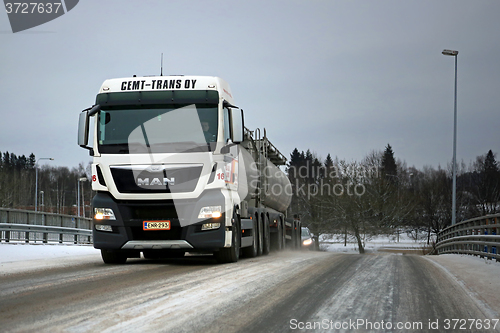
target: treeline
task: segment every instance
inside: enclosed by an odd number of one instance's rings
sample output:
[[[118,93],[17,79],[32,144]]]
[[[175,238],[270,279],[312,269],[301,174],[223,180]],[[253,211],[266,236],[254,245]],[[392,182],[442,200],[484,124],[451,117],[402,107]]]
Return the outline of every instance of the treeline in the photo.
[[[37,199],[38,211],[42,211],[63,214],[77,215],[78,180],[83,177],[89,177],[90,173],[90,166],[85,167],[82,162],[78,167],[70,169],[66,167],[59,167],[46,164],[38,167],[38,197]],[[37,181],[36,174],[37,159],[32,152],[28,157],[24,155],[17,156],[16,154],[7,152],[0,153],[0,207],[33,210],[35,210],[35,190]],[[84,213],[83,200],[85,200],[86,216],[89,216],[90,209],[89,204],[91,196],[90,182],[84,181],[80,183],[80,188],[82,199],[80,203],[81,207],[81,216]]]
[[[431,234],[436,233],[451,224],[452,186],[452,178],[451,163],[448,169],[425,167],[421,170],[407,166],[404,162],[395,159],[393,149],[389,144],[384,151],[370,153],[361,162],[332,159],[329,154],[323,162],[309,150],[300,152],[296,149],[292,152],[287,171],[293,190],[291,213],[301,218],[304,225],[308,226],[315,235],[326,234],[342,235],[344,242],[353,237],[358,244],[360,252],[364,252],[364,243],[366,239],[376,235],[387,235],[397,238],[399,234],[406,233],[416,238],[425,231],[429,243]],[[500,212],[500,170],[491,149],[487,154],[477,157],[476,161],[467,166],[463,163],[457,167],[457,222],[471,218]]]

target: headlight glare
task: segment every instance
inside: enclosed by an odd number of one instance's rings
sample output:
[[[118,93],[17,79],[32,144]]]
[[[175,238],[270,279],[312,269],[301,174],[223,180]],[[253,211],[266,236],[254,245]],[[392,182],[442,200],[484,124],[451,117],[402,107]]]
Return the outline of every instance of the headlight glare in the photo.
[[[222,211],[221,206],[204,206],[206,207],[202,207],[199,213],[198,218],[202,219],[213,218],[218,218],[222,216]]]
[[[116,218],[112,209],[108,208],[94,208],[94,218],[97,220],[116,220]]]

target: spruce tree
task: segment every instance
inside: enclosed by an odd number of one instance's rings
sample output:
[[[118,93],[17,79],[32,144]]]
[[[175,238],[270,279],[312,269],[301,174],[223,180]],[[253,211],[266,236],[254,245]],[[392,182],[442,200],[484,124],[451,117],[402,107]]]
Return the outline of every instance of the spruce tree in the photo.
[[[481,171],[481,195],[484,200],[489,206],[488,213],[494,213],[496,210],[496,204],[500,199],[500,173],[497,161],[496,161],[492,150],[489,150],[484,160],[483,167]]]
[[[382,174],[388,179],[392,179],[393,182],[397,180],[396,175],[397,177],[397,167],[396,162],[394,158],[394,153],[390,144],[389,143],[386,147],[383,155],[381,165],[382,163]]]
[[[36,159],[35,155],[32,153],[31,153],[28,158],[27,167],[29,169],[35,169]]]
[[[330,154],[328,154],[325,160],[324,165],[327,171],[328,174],[328,172],[332,167],[333,169],[333,163],[334,165],[333,159],[332,159]]]

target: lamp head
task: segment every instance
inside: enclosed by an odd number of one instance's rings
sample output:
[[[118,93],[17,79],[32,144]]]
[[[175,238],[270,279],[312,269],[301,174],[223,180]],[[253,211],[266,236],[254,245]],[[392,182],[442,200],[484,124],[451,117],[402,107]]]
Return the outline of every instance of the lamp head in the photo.
[[[458,55],[458,51],[454,50],[444,49],[442,52],[443,55],[453,56],[457,56]]]

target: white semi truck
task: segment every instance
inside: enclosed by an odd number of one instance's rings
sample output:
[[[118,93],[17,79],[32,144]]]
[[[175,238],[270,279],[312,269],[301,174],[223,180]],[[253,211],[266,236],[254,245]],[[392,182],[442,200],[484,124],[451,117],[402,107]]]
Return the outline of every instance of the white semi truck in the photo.
[[[92,170],[92,187],[96,194],[92,200],[94,248],[100,249],[104,263],[125,263],[128,258],[139,258],[142,252],[145,258],[179,257],[188,252],[212,253],[220,263],[236,262],[241,254],[250,257],[268,254],[271,248],[282,249],[287,243],[293,247],[300,246],[300,222],[286,218],[286,211],[290,203],[292,192],[289,180],[278,166],[286,164],[286,159],[269,141],[264,130],[249,131],[244,125],[243,111],[235,105],[229,85],[222,78],[201,76],[171,76],[135,77],[105,80],[97,96],[95,105],[82,111],[79,118],[78,145],[87,149],[93,157]]]

